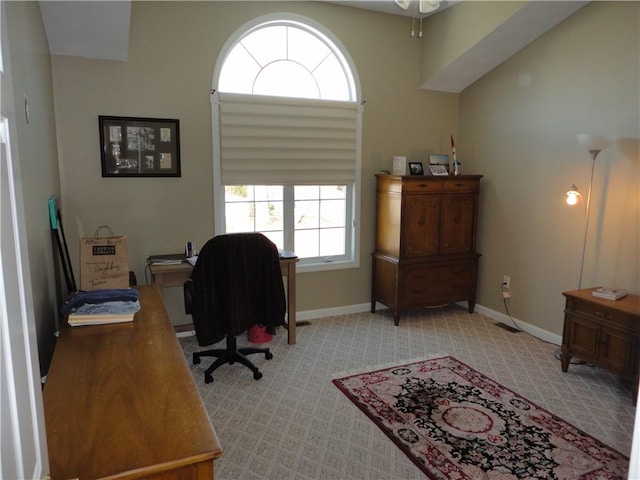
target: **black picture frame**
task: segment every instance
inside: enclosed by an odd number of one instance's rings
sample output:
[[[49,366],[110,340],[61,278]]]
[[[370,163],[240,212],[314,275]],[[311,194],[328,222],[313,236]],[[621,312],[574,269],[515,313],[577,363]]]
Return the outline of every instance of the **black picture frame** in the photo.
[[[424,175],[423,167],[422,162],[408,162],[409,170],[410,175]]]
[[[99,116],[100,147],[101,155],[102,177],[181,177],[179,126],[179,119],[173,119],[112,116]]]

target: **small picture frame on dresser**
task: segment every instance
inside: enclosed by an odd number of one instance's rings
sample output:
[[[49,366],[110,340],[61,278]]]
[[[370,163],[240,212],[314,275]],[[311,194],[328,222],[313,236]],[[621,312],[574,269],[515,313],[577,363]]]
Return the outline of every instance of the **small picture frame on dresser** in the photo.
[[[407,165],[409,165],[409,171],[410,175],[424,175],[423,166],[421,162],[411,162]]]
[[[447,170],[449,173],[449,155],[447,154],[430,154],[429,157],[429,165],[444,165]]]
[[[432,175],[437,176],[448,176],[449,174],[447,169],[446,166],[442,165],[429,165],[429,169]]]

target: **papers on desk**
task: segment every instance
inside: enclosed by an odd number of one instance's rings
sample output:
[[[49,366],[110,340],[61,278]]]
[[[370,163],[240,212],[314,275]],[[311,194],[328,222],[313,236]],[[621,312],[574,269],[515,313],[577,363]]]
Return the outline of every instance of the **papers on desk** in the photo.
[[[282,249],[278,249],[279,255],[279,257],[284,259],[293,258],[297,258],[297,256],[294,252],[287,250]]]
[[[160,260],[156,260],[152,261],[152,265],[178,265],[184,262],[182,261],[184,260],[164,260],[158,259]]]
[[[183,254],[166,254],[162,255],[152,255],[148,257],[148,261],[150,261],[152,265],[177,265],[187,260],[186,256]]]
[[[190,265],[195,266],[196,262],[197,262],[198,256],[196,255],[194,256],[188,257],[186,260]]]

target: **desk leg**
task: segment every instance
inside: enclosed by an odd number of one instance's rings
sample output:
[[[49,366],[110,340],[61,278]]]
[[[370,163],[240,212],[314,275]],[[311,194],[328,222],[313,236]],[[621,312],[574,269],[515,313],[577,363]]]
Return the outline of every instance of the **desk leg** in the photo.
[[[152,274],[151,277],[151,282],[156,285],[162,297],[164,296],[164,289],[165,285],[164,278],[162,274],[155,274],[157,275]]]
[[[287,270],[287,287],[288,303],[287,307],[288,325],[288,344],[296,344],[296,268],[295,262],[289,262]]]

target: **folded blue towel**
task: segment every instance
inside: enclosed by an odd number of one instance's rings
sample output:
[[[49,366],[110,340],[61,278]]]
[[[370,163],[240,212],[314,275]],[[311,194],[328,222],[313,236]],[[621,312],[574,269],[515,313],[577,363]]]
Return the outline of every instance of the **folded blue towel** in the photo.
[[[75,311],[83,305],[92,304],[104,304],[108,302],[139,302],[139,297],[137,289],[126,288],[128,289],[103,289],[87,291],[82,291],[78,292],[63,304],[61,311],[63,316]]]
[[[72,313],[82,315],[100,315],[109,314],[118,315],[135,313],[140,310],[140,305],[139,301],[131,302],[133,301],[116,301],[112,302],[105,302],[98,304],[85,304],[72,311]]]

